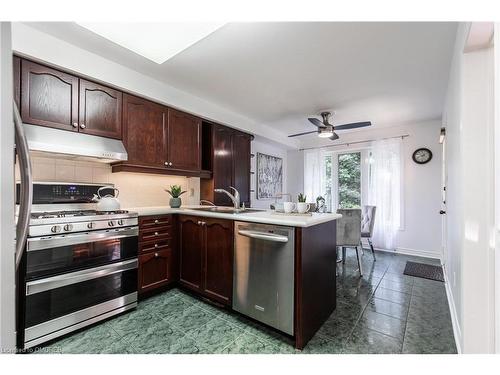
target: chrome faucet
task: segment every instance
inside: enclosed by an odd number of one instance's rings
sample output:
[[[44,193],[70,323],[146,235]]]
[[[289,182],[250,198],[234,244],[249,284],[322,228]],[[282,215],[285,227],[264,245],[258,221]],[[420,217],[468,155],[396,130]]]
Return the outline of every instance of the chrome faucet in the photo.
[[[218,188],[213,190],[215,191],[213,192],[220,193],[225,193],[230,198],[233,203],[235,209],[239,209],[240,207],[240,195],[237,189],[231,186],[229,188],[233,189],[234,191],[234,195],[227,191],[227,190]]]

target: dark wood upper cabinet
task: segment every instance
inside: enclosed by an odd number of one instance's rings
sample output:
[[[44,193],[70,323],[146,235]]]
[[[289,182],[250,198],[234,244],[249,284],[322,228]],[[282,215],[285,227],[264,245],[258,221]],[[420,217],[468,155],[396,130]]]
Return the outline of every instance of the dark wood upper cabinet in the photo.
[[[168,116],[167,149],[167,153],[168,168],[173,169],[191,171],[200,171],[201,167],[201,120],[197,117],[173,109],[169,109]]]
[[[210,124],[212,131],[206,133],[205,138],[210,136],[210,140],[204,140],[204,143],[211,145],[211,153],[212,177],[209,179],[201,179],[200,186],[201,191],[200,198],[213,201],[215,205],[230,206],[233,204],[227,195],[214,192],[214,189],[219,188],[230,190],[228,186],[233,186],[239,191],[241,203],[245,203],[246,207],[250,207],[250,164],[251,144],[252,136],[248,134],[217,124]]]
[[[123,98],[123,140],[128,153],[128,164],[144,168],[159,168],[164,169],[164,164],[166,157],[166,152],[164,138],[166,117],[168,109],[150,101],[130,95],[124,93]]]
[[[185,216],[181,215],[178,219],[179,236],[178,240],[180,263],[179,272],[179,280],[181,284],[190,289],[198,292],[202,292],[202,283],[203,239],[203,229],[200,223],[201,217]]]
[[[251,148],[251,136],[248,134],[240,132],[235,132],[232,137],[234,154],[233,152],[233,186],[240,192],[240,199],[248,208],[250,205],[250,180],[251,164],[250,160]]]
[[[210,298],[226,305],[231,305],[232,298],[233,258],[233,222],[228,220],[223,220],[207,218],[203,218],[204,234],[204,275],[203,292]]]
[[[31,124],[76,131],[78,130],[78,77],[26,60],[21,60],[21,115],[24,122]]]
[[[122,137],[122,92],[95,83],[80,79],[80,83],[79,122],[80,132],[92,135],[121,139]]]

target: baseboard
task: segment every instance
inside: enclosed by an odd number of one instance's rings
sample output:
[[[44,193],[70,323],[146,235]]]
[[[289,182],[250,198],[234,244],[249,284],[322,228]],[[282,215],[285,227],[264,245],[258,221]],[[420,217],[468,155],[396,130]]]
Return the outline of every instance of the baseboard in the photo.
[[[445,267],[443,267],[443,271],[445,280],[445,286],[450,312],[452,323],[455,342],[457,349],[458,354],[462,354],[461,341],[461,331],[458,319],[456,307],[452,291],[451,290],[450,284],[447,273]]]
[[[416,256],[441,260],[441,259],[440,255],[430,251],[423,250],[419,250],[399,247],[394,250],[385,249],[379,248],[375,248],[375,250],[380,251],[392,253],[396,254],[400,254]],[[365,245],[363,247],[366,249]]]

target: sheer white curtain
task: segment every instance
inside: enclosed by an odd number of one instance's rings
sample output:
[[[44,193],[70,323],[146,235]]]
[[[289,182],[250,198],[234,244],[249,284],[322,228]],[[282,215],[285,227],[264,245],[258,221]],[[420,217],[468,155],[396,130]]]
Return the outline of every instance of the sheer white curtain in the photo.
[[[304,151],[304,193],[307,198],[307,202],[314,202],[318,196],[323,195],[324,183],[324,164],[325,152],[319,148],[314,150],[308,150]]]
[[[400,225],[401,199],[401,139],[391,139],[372,142],[371,171],[371,175],[368,194],[368,204],[376,206],[376,214],[374,226],[374,231],[372,239],[375,247],[386,249],[394,249],[396,245],[397,237]]]

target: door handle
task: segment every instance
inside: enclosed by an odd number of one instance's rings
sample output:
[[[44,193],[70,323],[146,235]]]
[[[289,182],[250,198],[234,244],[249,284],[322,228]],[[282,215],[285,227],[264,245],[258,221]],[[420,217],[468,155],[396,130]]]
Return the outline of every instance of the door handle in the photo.
[[[279,242],[284,243],[288,242],[288,237],[286,236],[269,233],[265,232],[261,232],[248,230],[239,230],[238,233],[240,235],[251,238],[274,242]]]
[[[440,209],[439,214],[444,215],[442,214],[446,214],[446,211],[442,210],[441,211]]]

